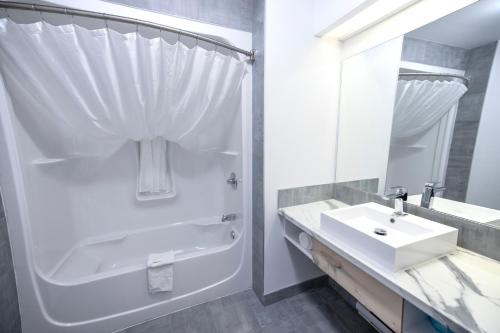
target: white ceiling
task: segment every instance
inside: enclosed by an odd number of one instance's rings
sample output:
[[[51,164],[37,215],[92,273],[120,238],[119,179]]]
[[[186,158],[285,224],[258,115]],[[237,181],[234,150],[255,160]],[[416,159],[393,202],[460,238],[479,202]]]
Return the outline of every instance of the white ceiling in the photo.
[[[500,0],[479,0],[479,1],[465,8],[407,34],[407,36],[420,39],[448,45],[470,49],[486,44],[493,41],[500,40]]]

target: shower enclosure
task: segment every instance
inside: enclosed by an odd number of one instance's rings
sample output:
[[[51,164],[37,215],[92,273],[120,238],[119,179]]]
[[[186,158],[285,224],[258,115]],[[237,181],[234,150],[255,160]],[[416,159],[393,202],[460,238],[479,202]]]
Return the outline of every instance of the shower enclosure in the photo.
[[[249,288],[251,284],[250,263],[250,166],[251,72],[243,69],[246,57],[201,44],[194,39],[165,36],[142,37],[139,31],[117,32],[110,26],[88,29],[85,24],[41,22],[19,23],[12,17],[0,19],[2,75],[0,82],[0,120],[1,188],[7,217],[24,332],[110,332],[193,305]],[[79,59],[72,58],[71,47],[59,41],[61,36],[69,36],[76,31],[78,43],[95,43],[99,35],[115,47],[121,42],[133,47],[131,60],[141,55],[140,45],[148,47],[150,61],[130,63],[130,70],[138,74],[132,88],[158,84],[156,94],[142,94],[136,106],[130,91],[118,90],[129,84],[123,77],[104,83],[93,100],[90,85],[98,86],[107,73],[97,67],[95,79],[82,83],[72,93],[50,88],[58,86],[51,75],[77,74],[80,67],[95,68],[90,53]],[[193,60],[183,65],[184,73],[201,64],[201,71],[212,73],[218,68],[215,88],[210,88],[210,80],[194,89],[196,94],[186,97],[185,90],[194,83],[176,81],[178,95],[162,104],[158,101],[168,90],[161,91],[161,81],[168,77],[168,69],[156,77],[140,77],[145,73],[156,73],[155,60],[161,69],[167,66],[162,61],[171,46],[188,55],[196,50]],[[149,254],[171,251],[175,253],[173,291],[155,294],[148,293],[146,262]],[[251,48],[251,34],[175,18],[177,28],[211,34],[242,47]],[[162,122],[155,110],[171,108],[180,98],[179,114],[195,111],[205,105],[204,111],[181,121]],[[17,56],[8,45],[8,39],[16,33],[15,43],[26,43],[27,50],[20,48]],[[35,49],[39,61],[48,61],[41,68],[23,53]],[[142,112],[138,112],[134,119],[126,119],[133,108],[143,106],[150,117],[141,118]],[[53,36],[61,33],[50,46],[45,45],[47,30]],[[169,16],[154,14],[152,18],[165,23]],[[30,37],[38,41],[46,50],[30,45]],[[35,84],[30,81],[38,71],[43,80]],[[227,81],[231,72],[241,76],[241,80]],[[61,65],[61,72],[51,71],[51,65]],[[210,102],[204,104],[192,99],[193,95]],[[113,103],[122,106],[113,116]],[[80,116],[88,108],[91,115],[87,118]],[[236,174],[236,181],[227,181],[232,173]],[[55,126],[54,117],[65,121]],[[121,6],[106,4],[119,12]],[[127,63],[122,66],[118,70],[127,72]],[[144,123],[144,132],[135,129]],[[138,10],[132,10],[139,16],[144,14]],[[147,64],[154,68],[137,67]],[[103,49],[98,44],[95,53]],[[104,106],[99,114],[100,101]]]
[[[467,92],[467,79],[456,79],[455,75],[420,73],[400,73],[400,77],[397,87],[387,174],[386,189],[403,183],[411,195],[421,193],[423,184],[430,181],[444,181],[448,162],[448,158],[459,99]],[[416,170],[412,176],[408,179],[408,170]]]

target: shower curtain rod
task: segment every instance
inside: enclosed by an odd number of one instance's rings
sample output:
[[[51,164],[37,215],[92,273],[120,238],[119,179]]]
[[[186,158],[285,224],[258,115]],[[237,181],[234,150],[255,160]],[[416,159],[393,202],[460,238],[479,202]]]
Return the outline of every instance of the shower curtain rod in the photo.
[[[75,9],[56,6],[33,4],[10,1],[0,1],[0,8],[9,9],[14,9],[35,11],[53,13],[102,19],[145,26],[162,30],[193,38],[216,45],[247,56],[251,62],[255,61],[255,50],[248,51],[234,46],[224,42],[192,32],[164,25],[142,20],[116,15],[102,13],[84,10]]]
[[[468,78],[464,76],[453,74],[439,73],[419,72],[409,72],[405,73],[399,73],[399,76],[431,76],[446,77],[457,78],[463,80],[465,85],[468,86],[469,84],[469,78]]]

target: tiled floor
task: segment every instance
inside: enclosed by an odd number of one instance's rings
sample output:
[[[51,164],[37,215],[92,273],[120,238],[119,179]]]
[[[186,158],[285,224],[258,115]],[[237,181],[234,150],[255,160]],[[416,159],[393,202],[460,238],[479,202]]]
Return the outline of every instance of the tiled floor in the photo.
[[[371,333],[376,332],[330,287],[324,287],[316,290],[309,291],[264,307],[251,290],[240,293],[197,306],[132,327],[122,333],[210,333],[214,332],[229,333],[273,333],[290,332],[305,333],[309,332],[320,333],[324,332],[335,333]]]

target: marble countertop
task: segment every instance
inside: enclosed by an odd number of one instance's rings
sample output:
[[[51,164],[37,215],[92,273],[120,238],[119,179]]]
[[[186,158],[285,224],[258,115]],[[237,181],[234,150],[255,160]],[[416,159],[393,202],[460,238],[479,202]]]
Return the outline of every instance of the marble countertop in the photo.
[[[351,250],[327,240],[320,228],[320,218],[321,212],[342,207],[347,205],[334,199],[294,206],[279,209],[279,214],[289,221],[308,233],[392,290],[434,318],[448,325],[455,332],[500,333],[500,262],[461,248],[443,257],[426,262],[398,272],[388,271],[369,259],[362,253]]]

